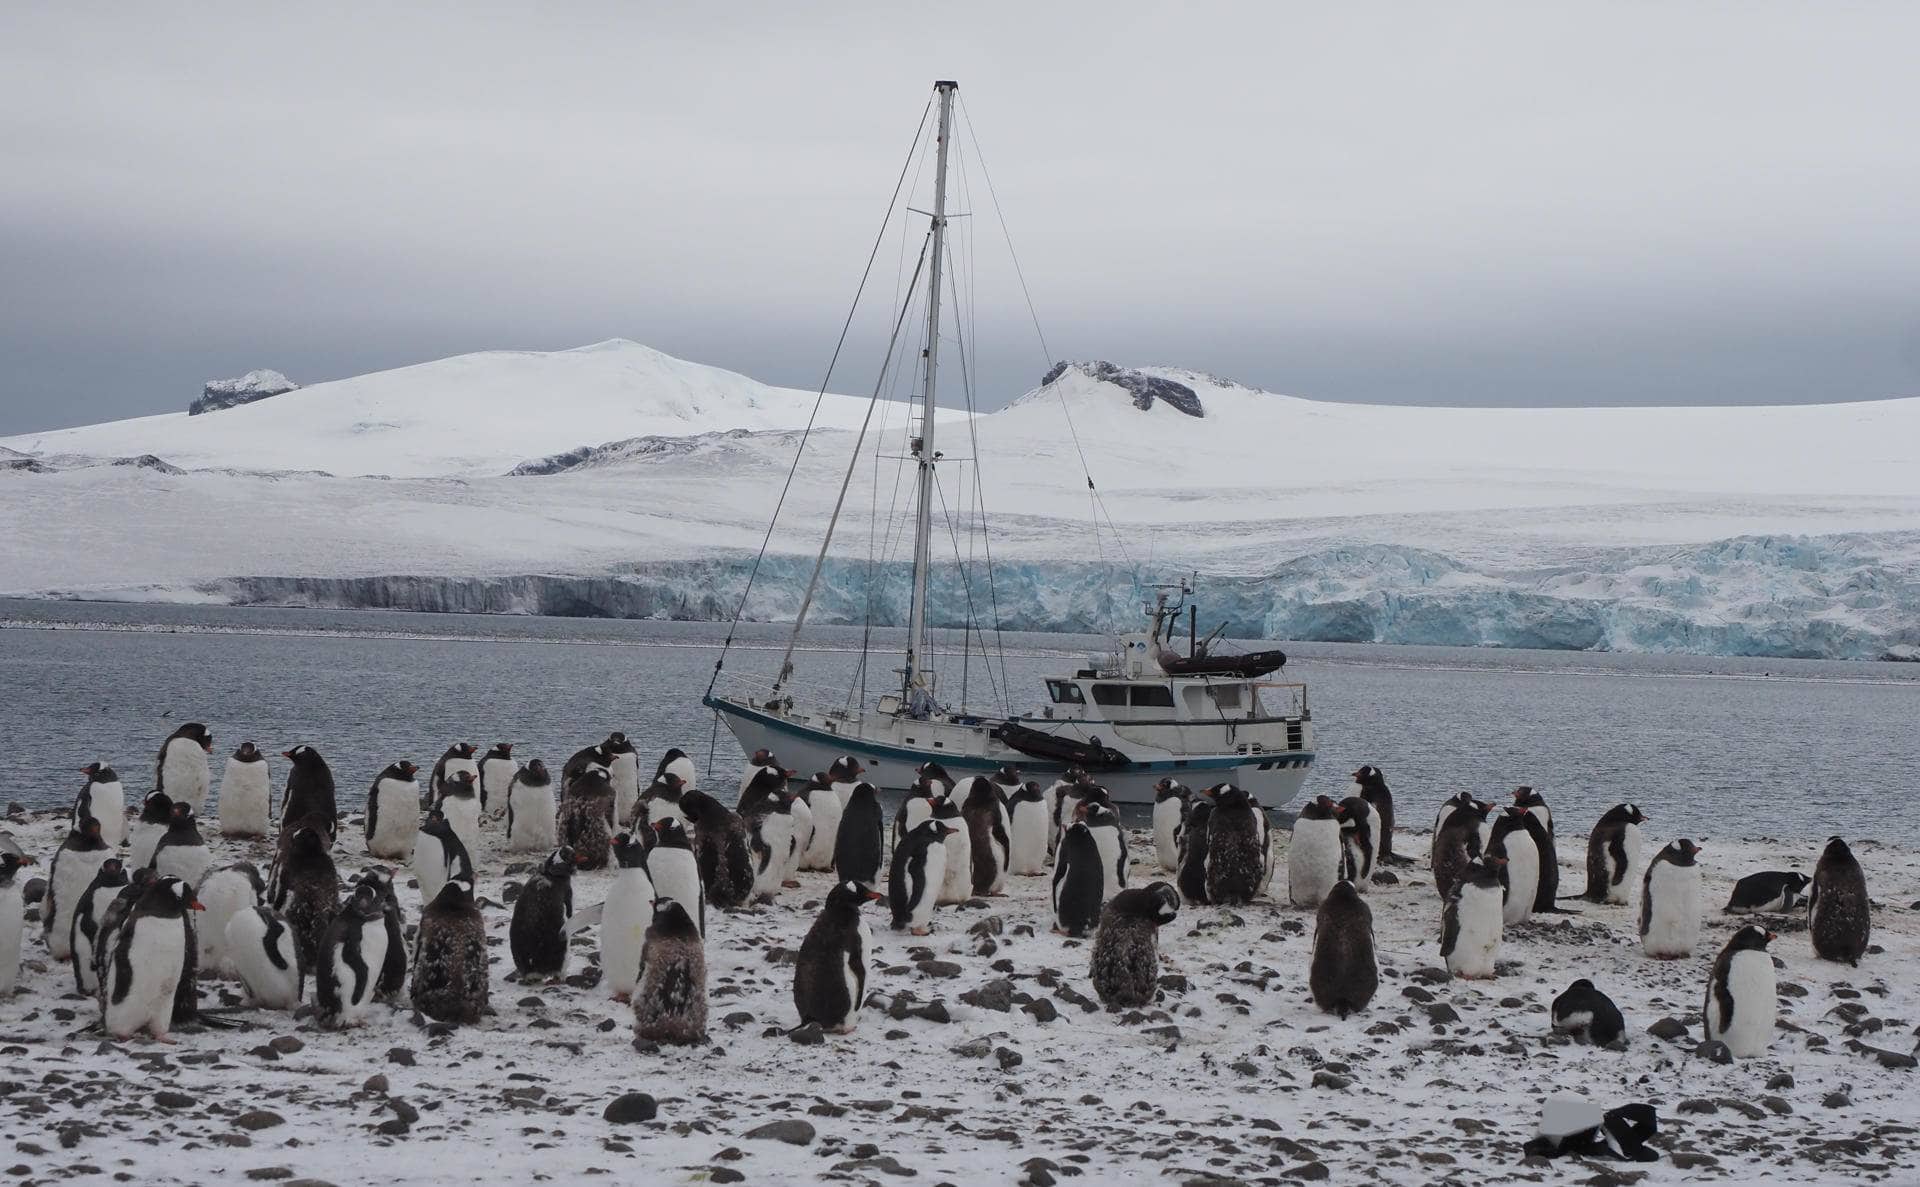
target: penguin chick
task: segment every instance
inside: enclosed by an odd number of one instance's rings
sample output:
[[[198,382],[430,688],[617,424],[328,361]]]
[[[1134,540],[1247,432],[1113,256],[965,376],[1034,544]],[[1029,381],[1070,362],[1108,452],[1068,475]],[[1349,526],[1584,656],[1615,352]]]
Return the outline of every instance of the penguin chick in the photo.
[[[1156,881],[1148,885],[1119,891],[1103,908],[1092,948],[1089,975],[1098,997],[1110,1009],[1141,1007],[1152,1003],[1158,983],[1158,929],[1174,919],[1179,909],[1179,894],[1168,882]]]

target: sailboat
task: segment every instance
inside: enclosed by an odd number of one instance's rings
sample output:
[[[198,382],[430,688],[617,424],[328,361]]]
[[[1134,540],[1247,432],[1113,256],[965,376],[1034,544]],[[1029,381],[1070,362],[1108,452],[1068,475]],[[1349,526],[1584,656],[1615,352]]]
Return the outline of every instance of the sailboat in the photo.
[[[808,703],[789,688],[795,646],[790,640],[777,677],[770,683],[740,678],[721,688],[724,653],[702,703],[723,720],[746,754],[768,751],[796,772],[825,771],[844,756],[854,758],[877,788],[900,791],[914,786],[924,765],[935,764],[954,779],[1012,769],[1043,786],[1077,769],[1105,786],[1118,803],[1151,803],[1165,780],[1201,788],[1232,782],[1272,808],[1297,796],[1315,759],[1306,685],[1269,679],[1287,660],[1279,650],[1235,655],[1214,653],[1215,632],[1201,640],[1194,580],[1158,585],[1137,629],[1119,633],[1111,651],[1044,680],[1045,700],[1029,713],[980,714],[943,702],[927,620],[936,491],[936,393],[941,337],[942,267],[946,260],[948,173],[956,82],[935,82],[938,139],[928,243],[922,262],[927,281],[918,433],[909,440],[909,460],[916,469],[911,603],[900,683],[868,704]],[[792,631],[798,639],[827,553],[824,540]],[[1184,609],[1187,629],[1185,656],[1175,641]],[[843,483],[833,522],[847,494]]]

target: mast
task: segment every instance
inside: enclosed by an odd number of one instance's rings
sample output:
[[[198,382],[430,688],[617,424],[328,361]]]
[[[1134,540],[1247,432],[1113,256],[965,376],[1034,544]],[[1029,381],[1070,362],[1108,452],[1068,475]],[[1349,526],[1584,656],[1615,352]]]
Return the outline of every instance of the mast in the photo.
[[[939,102],[939,114],[930,271],[921,430],[911,449],[918,462],[915,550],[909,633],[903,680],[903,701],[912,710],[918,691],[930,696],[925,666],[927,658],[926,614],[931,551],[934,466],[939,456],[934,447],[936,380],[938,362],[940,302],[946,227],[946,187],[953,98],[958,84],[953,81],[935,81]]]

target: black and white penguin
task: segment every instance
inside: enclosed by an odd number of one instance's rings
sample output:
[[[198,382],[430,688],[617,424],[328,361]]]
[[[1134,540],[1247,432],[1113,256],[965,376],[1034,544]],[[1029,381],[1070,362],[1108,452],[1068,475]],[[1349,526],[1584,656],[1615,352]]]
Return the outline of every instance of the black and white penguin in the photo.
[[[101,864],[93,880],[77,902],[70,926],[70,960],[74,970],[76,991],[90,997],[97,992],[99,964],[98,939],[108,908],[130,881],[124,862],[119,857],[110,857]],[[18,969],[19,945],[18,926],[12,929],[13,960],[7,961],[8,940],[6,894],[5,886],[0,884],[0,980],[6,987],[0,989],[0,998],[10,989],[9,975]],[[1,884],[12,878],[11,871],[17,869],[18,858],[11,854],[0,854]],[[17,909],[19,897],[19,885],[13,881],[12,901]]]
[[[1515,805],[1525,811],[1522,823],[1532,843],[1538,858],[1535,893],[1532,908],[1533,913],[1570,913],[1557,906],[1559,883],[1559,867],[1555,837],[1539,813],[1543,806]]]
[[[513,743],[495,742],[477,762],[479,770],[477,781],[482,816],[500,817],[506,811],[508,791],[520,765],[512,757]]]
[[[1130,857],[1117,811],[1103,797],[1098,800],[1091,799],[1083,800],[1082,819],[1092,833],[1100,852],[1103,881],[1102,902],[1109,902],[1127,887]]]
[[[1705,1038],[1723,1042],[1735,1058],[1759,1057],[1767,1052],[1775,1033],[1778,1005],[1778,985],[1773,960],[1766,947],[1777,936],[1751,924],[1738,929],[1715,959],[1704,1000]]]
[[[1098,925],[1105,902],[1106,872],[1098,843],[1085,821],[1086,810],[1075,809],[1081,818],[1071,824],[1055,851],[1051,892],[1055,933],[1077,938],[1086,936]]]
[[[599,938],[603,983],[614,1001],[627,1002],[638,984],[641,953],[657,895],[647,867],[649,847],[642,838],[623,832],[615,836],[612,849],[617,871],[602,903]],[[683,848],[685,867],[697,883],[697,873],[690,851]],[[697,886],[693,889],[692,902],[700,902]]]
[[[18,874],[28,860],[20,854],[8,850],[0,852],[0,1002],[11,995],[17,982],[21,963],[25,926],[24,881]],[[83,984],[81,992],[88,992]]]
[[[864,884],[848,880],[838,883],[828,894],[821,911],[801,943],[796,961],[793,997],[800,1024],[814,1023],[830,1033],[845,1034],[854,1031],[865,995],[869,954],[872,950],[872,937],[861,908],[869,902],[882,901],[884,897]]]
[[[834,873],[839,880],[857,882],[863,885],[875,885],[885,864],[885,820],[874,784],[864,781],[855,785],[843,806],[834,848]]]
[[[444,793],[446,784],[454,777],[463,772],[471,775],[477,784],[480,774],[477,748],[470,743],[461,742],[451,745],[435,764],[430,773],[427,789],[428,798],[423,807],[432,807]]]
[[[1181,835],[1180,862],[1177,885],[1185,902],[1191,905],[1204,905],[1208,903],[1206,888],[1207,845],[1213,808],[1210,800],[1197,797],[1190,806],[1186,828]]]
[[[673,900],[661,900],[646,934],[642,955],[639,984],[632,997],[636,1039],[679,1045],[703,1042],[706,1037],[707,1005],[706,968],[702,934],[680,902]]]
[[[1552,1097],[1543,1103],[1542,1118],[1536,1136],[1525,1143],[1522,1150],[1526,1156],[1548,1159],[1564,1156],[1642,1162],[1658,1161],[1659,1151],[1647,1144],[1658,1131],[1658,1117],[1653,1105],[1634,1103],[1607,1110],[1583,1097],[1563,1095]]]
[[[1549,833],[1553,833],[1553,822],[1552,813],[1543,796],[1532,786],[1523,785],[1516,788],[1512,794],[1514,806],[1527,808]]]
[[[450,774],[442,781],[441,790],[433,806],[445,819],[449,826],[460,839],[470,857],[479,854],[481,809],[477,778],[463,769]],[[610,804],[611,794],[609,789],[608,800]]]
[[[932,918],[946,871],[948,836],[956,831],[954,827],[938,820],[928,819],[916,826],[903,841],[895,845],[890,869],[888,894],[894,930],[908,930],[915,935],[930,935]]]
[[[1469,798],[1467,803],[1454,805],[1445,813],[1445,821],[1433,842],[1431,863],[1436,892],[1445,900],[1469,864],[1483,855],[1481,832],[1492,806]]]
[[[101,837],[101,823],[89,816],[79,828],[71,829],[52,861],[44,898],[39,905],[44,942],[54,960],[65,961],[71,957],[71,925],[77,905],[105,862],[114,854]]]
[[[474,869],[471,857],[463,843],[440,812],[430,810],[420,825],[412,846],[411,868],[419,887],[423,907],[435,899],[446,882],[461,877],[470,882],[474,880]]]
[[[1626,1044],[1625,1024],[1621,1012],[1612,1000],[1588,979],[1582,978],[1573,982],[1551,1005],[1551,1025],[1555,1032],[1568,1034],[1580,1041],[1600,1046],[1625,1048]]]
[[[1593,903],[1626,904],[1630,893],[1632,875],[1638,867],[1642,841],[1641,828],[1647,818],[1634,803],[1624,803],[1615,806],[1603,814],[1590,833],[1587,852],[1587,883],[1581,897]]]
[[[1264,814],[1243,789],[1227,783],[1211,790],[1213,809],[1209,818],[1206,860],[1206,900],[1214,905],[1235,906],[1251,903],[1261,889],[1265,868],[1261,839]]]
[[[784,779],[792,777],[793,773],[782,764],[772,750],[765,748],[759,748],[750,757],[742,773],[739,783],[739,792],[735,810],[738,811],[745,803],[749,787],[762,771],[769,770],[776,772]]]
[[[199,882],[189,880],[205,910],[196,922],[197,966],[203,975],[221,980],[238,976],[227,944],[227,926],[240,911],[262,904],[265,897],[265,885],[256,867],[249,862],[237,862],[205,874]]]
[[[608,771],[596,766],[589,766],[567,784],[555,818],[559,843],[574,849],[579,869],[596,870],[604,868],[610,859],[611,843],[615,831],[613,818],[614,792]]]
[[[927,820],[932,819],[935,811],[944,794],[937,782],[921,778],[903,798],[894,815],[892,834],[893,845],[897,846],[916,828]]]
[[[640,794],[639,758],[635,747],[624,732],[614,730],[602,744],[602,750],[608,757],[609,780],[613,788],[615,821],[623,825],[632,819]]]
[[[199,830],[194,810],[189,804],[176,802],[173,806],[169,828],[158,841],[150,863],[157,873],[164,877],[178,877],[191,888],[197,888],[211,866],[213,854]]]
[[[1504,859],[1507,876],[1507,892],[1503,916],[1503,925],[1510,927],[1530,919],[1536,899],[1541,863],[1539,851],[1526,826],[1529,810],[1518,807],[1509,807],[1501,811],[1494,825],[1487,851],[1489,855]]]
[[[319,948],[319,958],[315,966],[316,1003],[320,1025],[331,1028],[364,1025],[375,1001],[378,982],[385,962],[388,937],[379,890],[375,885],[363,883],[356,885],[330,923]]]
[[[1765,871],[1742,877],[1735,885],[1723,914],[1785,913],[1794,911],[1805,901],[1804,896],[1813,879],[1802,873],[1785,871]]]
[[[129,864],[131,869],[145,868],[150,865],[154,850],[171,824],[173,803],[163,792],[154,791],[144,797],[140,813],[132,825],[129,840],[130,845]]]
[[[645,922],[650,925],[655,905],[661,899],[672,899],[682,905],[704,935],[706,895],[697,853],[680,819],[668,817],[654,825],[655,843],[646,854],[646,871],[654,889],[654,901],[646,905]]]
[[[1454,977],[1464,979],[1492,979],[1496,974],[1498,952],[1503,933],[1505,886],[1499,867],[1501,858],[1491,857],[1469,862],[1453,885],[1443,910],[1441,952],[1447,968]]]
[[[685,825],[690,823],[681,802],[691,788],[685,784],[677,771],[667,770],[656,776],[652,783],[642,792],[631,825],[635,832],[647,829],[665,819],[674,819]]]
[[[1179,911],[1180,897],[1175,888],[1165,881],[1155,881],[1143,887],[1121,890],[1103,906],[1090,957],[1089,976],[1098,998],[1110,1009],[1143,1007],[1152,1004],[1157,988],[1159,973],[1157,940],[1159,928],[1173,921]]]
[[[554,799],[551,777],[543,760],[534,759],[513,774],[505,796],[507,816],[507,848],[515,852],[546,852],[558,846],[557,809]]]
[[[1179,865],[1179,836],[1186,823],[1191,795],[1189,788],[1170,777],[1164,777],[1155,784],[1152,823],[1156,854],[1161,869],[1166,872],[1177,872]]]
[[[916,781],[937,786],[932,787],[933,794],[940,796],[950,796],[956,785],[954,777],[939,763],[930,761],[920,764],[915,770]]]
[[[1083,769],[1076,766],[1069,768],[1045,790],[1052,825],[1050,848],[1056,850],[1067,829],[1078,820],[1077,808],[1085,787],[1091,786],[1091,779]]]
[[[92,945],[93,949],[92,974],[89,982],[97,999],[99,986],[106,973],[110,960],[114,935],[149,886],[158,880],[151,868],[127,868],[127,882],[110,899],[106,899],[104,908],[97,912],[98,923],[95,930]]]
[[[178,991],[184,978],[191,978],[192,942],[186,913],[201,910],[191,888],[179,878],[165,877],[150,881],[121,924],[111,931],[111,951],[102,971],[99,993],[103,1029],[122,1041],[145,1029],[156,1039],[166,1041],[175,1016]]]
[[[410,860],[414,840],[420,826],[420,789],[417,779],[417,766],[410,761],[402,760],[390,764],[376,777],[367,795],[364,832],[367,851],[371,857],[400,861]]]
[[[116,771],[109,765],[97,761],[82,769],[88,779],[77,799],[74,811],[75,824],[89,815],[100,821],[102,839],[110,846],[117,847],[126,842],[128,835],[127,807],[124,787]]]
[[[304,967],[316,968],[322,941],[340,903],[340,878],[330,854],[321,818],[316,816],[294,826],[272,888],[272,906],[291,926]]]
[[[1341,877],[1353,883],[1356,891],[1362,891],[1370,885],[1377,855],[1379,824],[1373,806],[1361,796],[1350,796],[1341,801],[1337,808],[1341,837]]]
[[[1036,782],[1028,781],[1010,795],[1008,801],[1009,825],[1009,871],[1017,876],[1034,876],[1044,874],[1051,847],[1050,838],[1052,823],[1049,817],[1045,794]]]
[[[1310,992],[1318,1008],[1344,1019],[1367,1006],[1379,986],[1371,910],[1349,880],[1338,880],[1318,906],[1309,975]]]
[[[290,763],[282,798],[280,820],[283,831],[290,823],[310,820],[317,817],[325,823],[329,846],[337,836],[338,811],[335,780],[329,766],[317,750],[310,745],[300,744],[283,753]]]
[[[1374,812],[1376,865],[1411,865],[1413,860],[1396,854],[1393,850],[1395,822],[1394,799],[1381,770],[1369,764],[1357,768],[1352,775],[1355,795],[1366,800]]]
[[[404,990],[408,964],[405,936],[404,914],[398,900],[393,871],[381,866],[366,867],[354,875],[350,881],[355,886],[372,886],[380,901],[387,942],[384,961],[376,982],[375,997],[384,1000],[393,1000]]]
[[[1436,814],[1433,834],[1436,839],[1455,810],[1472,808],[1479,802],[1470,792],[1462,791],[1442,802]]]
[[[999,896],[1005,893],[1011,857],[1011,842],[1008,832],[1008,816],[995,785],[986,778],[976,777],[969,781],[960,812],[967,832],[970,854],[971,893],[977,896]]]
[[[693,842],[701,880],[709,902],[724,910],[732,910],[748,904],[753,894],[755,872],[748,834],[743,819],[706,792],[689,792],[681,801],[693,824]]]
[[[1701,924],[1701,872],[1696,859],[1700,847],[1687,838],[1672,842],[1658,853],[1649,864],[1642,881],[1639,921],[1639,932],[1645,953],[1657,959],[1675,959],[1691,956],[1698,942]]]
[[[1329,796],[1322,795],[1302,806],[1294,821],[1288,851],[1288,901],[1295,906],[1318,907],[1341,878],[1344,856],[1339,807]]]
[[[759,773],[749,785],[742,802],[741,819],[746,828],[754,871],[753,897],[758,901],[772,902],[787,883],[789,871],[797,861],[796,851],[799,844],[792,812],[792,795],[787,791],[785,776],[772,767]]]
[[[245,741],[230,756],[222,771],[218,808],[218,828],[221,835],[233,837],[266,837],[271,830],[272,796],[270,770],[265,756],[253,741]]]
[[[523,982],[534,977],[557,979],[565,974],[569,952],[567,924],[573,914],[573,875],[576,863],[574,851],[564,845],[547,856],[540,869],[526,879],[515,902],[509,928],[509,948],[514,965]]]
[[[182,725],[164,741],[156,757],[154,788],[174,801],[188,803],[197,814],[204,806],[211,781],[209,758],[213,740],[205,724],[195,722]]]
[[[837,782],[830,772],[822,772],[815,775],[800,795],[812,814],[812,824],[808,843],[800,855],[798,868],[806,870],[831,870],[833,865],[833,848],[837,837],[844,800],[842,787],[849,793],[853,785]]]
[[[1836,836],[1830,838],[1816,866],[1809,902],[1809,929],[1814,952],[1821,958],[1855,966],[1867,952],[1871,934],[1871,906],[1863,871],[1843,838]]]
[[[683,791],[697,790],[698,784],[698,774],[691,758],[678,748],[670,748],[663,754],[656,767],[654,778],[656,783],[662,780],[666,775],[671,774],[677,778]]]
[[[417,932],[411,974],[411,995],[413,1006],[435,1021],[463,1024],[476,1024],[489,1007],[489,968],[484,924],[471,880],[460,878],[448,881],[423,911]]]
[[[227,947],[238,975],[254,1005],[265,1009],[291,1010],[298,1007],[304,994],[305,972],[292,931],[283,918],[270,907],[262,906],[241,911],[228,922]]]

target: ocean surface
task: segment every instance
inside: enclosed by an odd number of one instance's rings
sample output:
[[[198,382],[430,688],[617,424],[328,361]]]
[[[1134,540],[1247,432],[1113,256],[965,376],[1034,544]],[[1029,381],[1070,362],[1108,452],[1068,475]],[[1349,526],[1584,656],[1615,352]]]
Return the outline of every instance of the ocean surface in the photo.
[[[39,808],[70,803],[83,781],[78,768],[98,758],[116,765],[134,797],[149,788],[158,744],[181,722],[206,721],[215,735],[215,776],[232,748],[251,738],[272,755],[303,741],[319,748],[334,768],[343,807],[357,807],[378,769],[402,757],[428,768],[452,741],[513,741],[516,756],[558,762],[617,727],[634,737],[647,767],[664,747],[678,745],[729,786],[744,763],[737,745],[700,704],[727,632],[726,624],[0,600],[0,799]],[[1307,683],[1318,757],[1306,794],[1343,794],[1352,768],[1370,762],[1386,772],[1403,828],[1428,826],[1439,800],[1462,789],[1503,800],[1515,785],[1530,783],[1547,796],[1563,836],[1581,836],[1609,805],[1633,800],[1650,816],[1650,839],[1712,838],[1766,836],[1816,842],[1832,834],[1920,844],[1920,665],[1371,645],[1280,643],[1294,658],[1276,678]],[[951,700],[963,680],[974,709],[998,709],[1008,686],[1015,709],[1030,709],[1043,698],[1040,681],[1109,646],[1097,636],[1006,634],[1003,657],[961,656],[958,632],[944,635],[943,689]],[[796,659],[794,686],[844,700],[857,682],[862,633],[858,628],[811,629]],[[741,624],[726,671],[771,675],[790,628]],[[874,631],[869,693],[892,682],[900,631]],[[1795,856],[1810,868],[1816,848]]]

